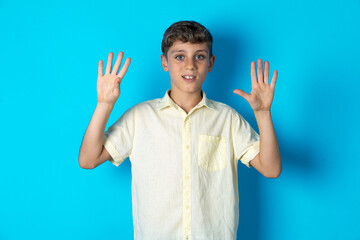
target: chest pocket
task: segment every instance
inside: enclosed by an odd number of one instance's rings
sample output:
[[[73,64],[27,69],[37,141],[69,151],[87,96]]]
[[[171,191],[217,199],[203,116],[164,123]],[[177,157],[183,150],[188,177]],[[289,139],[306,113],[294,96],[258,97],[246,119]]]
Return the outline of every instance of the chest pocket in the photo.
[[[202,168],[208,171],[213,172],[222,169],[226,167],[226,141],[225,137],[212,136],[204,135],[200,135],[199,138],[198,161],[198,165]]]

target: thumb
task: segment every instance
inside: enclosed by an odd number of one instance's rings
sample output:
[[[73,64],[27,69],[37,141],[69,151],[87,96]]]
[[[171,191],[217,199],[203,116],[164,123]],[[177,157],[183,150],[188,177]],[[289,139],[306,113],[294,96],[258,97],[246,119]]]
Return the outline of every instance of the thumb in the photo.
[[[117,77],[114,82],[114,93],[115,95],[119,95],[120,93],[120,85],[121,79],[118,77]]]
[[[248,101],[250,95],[245,92],[244,91],[239,89],[236,89],[232,92],[242,97]]]
[[[120,86],[121,79],[122,78],[118,77],[114,80],[115,88],[119,88]]]

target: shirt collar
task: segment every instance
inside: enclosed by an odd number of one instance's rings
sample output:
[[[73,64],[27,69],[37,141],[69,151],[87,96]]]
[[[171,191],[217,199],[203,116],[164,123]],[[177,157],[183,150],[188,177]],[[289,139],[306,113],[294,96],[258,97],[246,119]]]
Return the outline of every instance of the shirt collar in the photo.
[[[157,109],[160,110],[164,109],[168,107],[173,107],[176,108],[176,109],[180,107],[170,98],[169,94],[170,90],[167,90],[163,98],[158,102]],[[204,106],[210,109],[216,110],[213,104],[210,99],[207,98],[205,93],[202,89],[202,100],[193,108],[200,108]]]

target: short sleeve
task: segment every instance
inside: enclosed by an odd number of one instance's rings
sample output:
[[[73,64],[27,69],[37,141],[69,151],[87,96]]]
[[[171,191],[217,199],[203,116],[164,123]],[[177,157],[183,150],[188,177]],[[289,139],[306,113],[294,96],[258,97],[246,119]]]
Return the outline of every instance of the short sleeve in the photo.
[[[241,162],[248,167],[252,166],[248,163],[260,152],[260,137],[256,132],[250,125],[240,114],[233,110],[232,117],[232,135],[233,139],[235,159],[242,161]]]
[[[109,127],[107,131],[105,131],[104,136],[104,146],[109,153],[111,158],[108,160],[116,166],[119,166],[126,158],[130,156],[133,146],[134,139],[135,135],[136,119],[136,107],[134,106],[126,111],[114,124]]]

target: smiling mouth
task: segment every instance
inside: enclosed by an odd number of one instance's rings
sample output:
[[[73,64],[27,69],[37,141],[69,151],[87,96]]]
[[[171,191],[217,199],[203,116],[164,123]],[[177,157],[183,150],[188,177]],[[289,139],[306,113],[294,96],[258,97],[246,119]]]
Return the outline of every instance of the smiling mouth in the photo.
[[[183,79],[186,81],[192,81],[196,79],[196,77],[192,75],[182,75]]]

